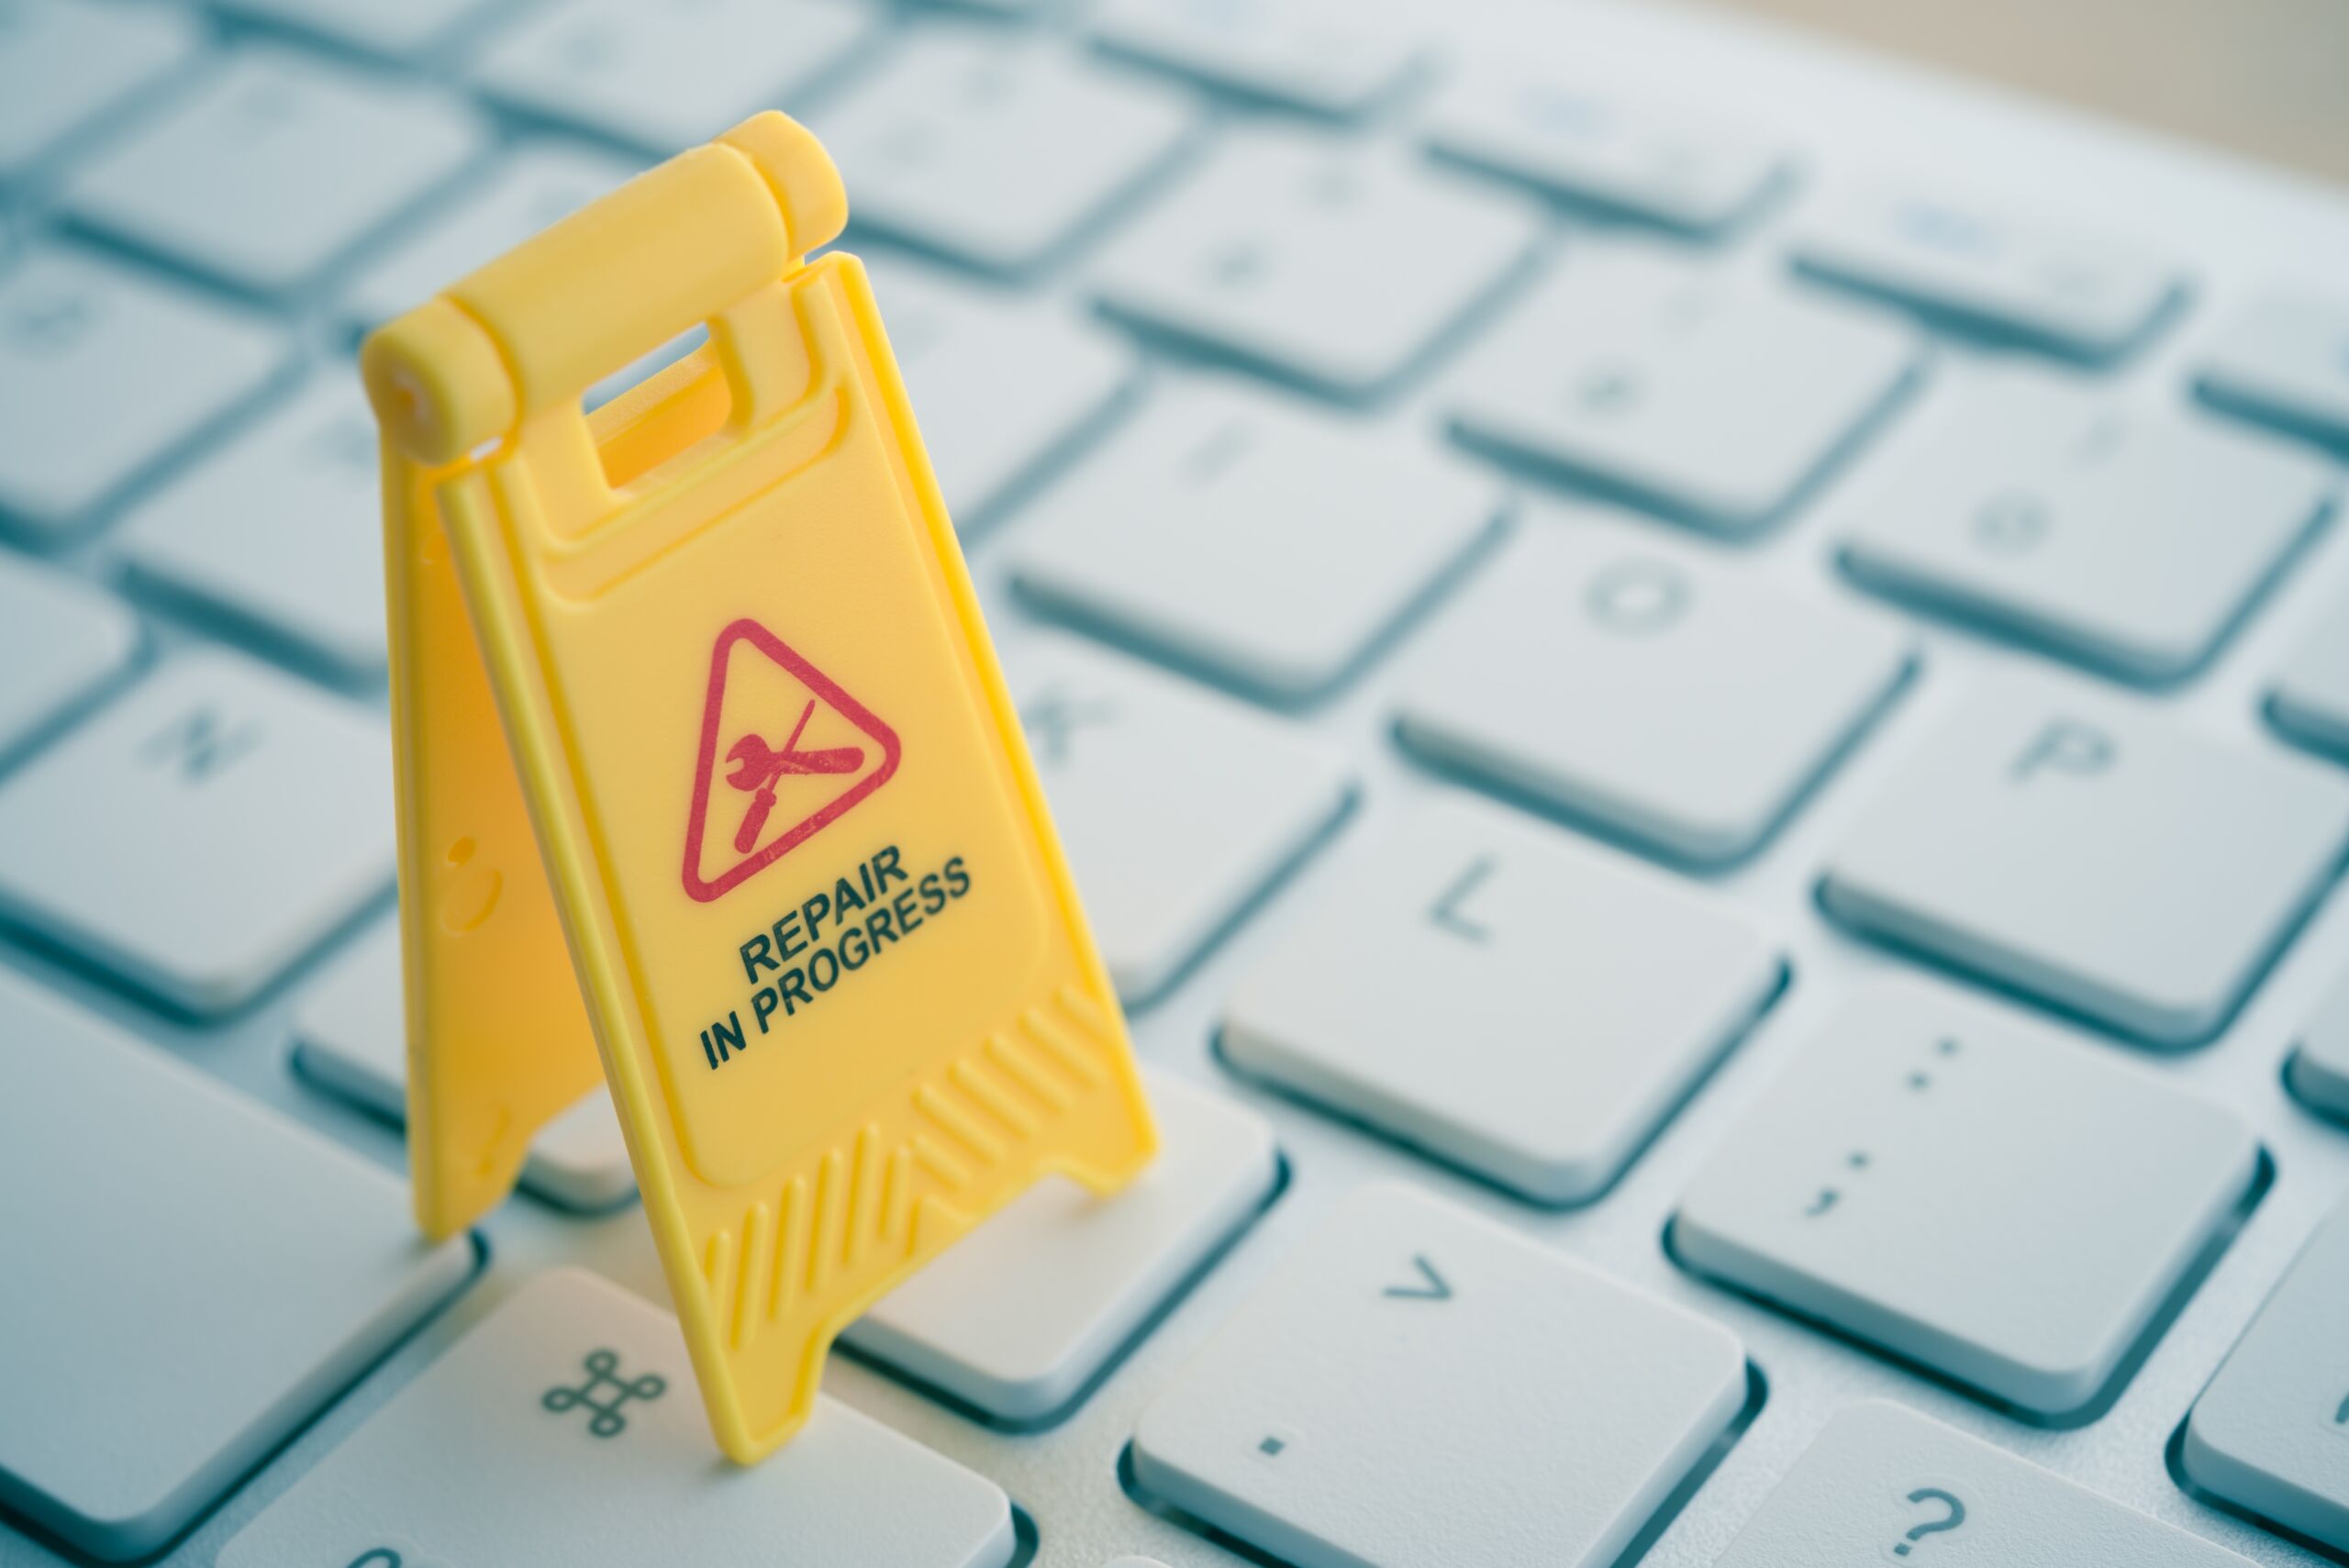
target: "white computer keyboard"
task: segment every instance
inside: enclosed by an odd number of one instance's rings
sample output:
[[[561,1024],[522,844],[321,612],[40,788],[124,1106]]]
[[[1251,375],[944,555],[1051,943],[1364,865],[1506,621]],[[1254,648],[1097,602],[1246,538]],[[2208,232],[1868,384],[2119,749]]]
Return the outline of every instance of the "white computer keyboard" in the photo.
[[[2184,1568],[2349,1553],[2349,546],[2335,536],[2349,438],[2349,198],[2305,183],[1716,15],[1603,1],[1117,0],[925,8],[866,0],[0,0],[0,1567],[96,1559],[245,1568],[1344,1564]],[[876,285],[1160,1110],[1167,1153],[1116,1204],[1045,1185],[852,1329],[806,1434],[748,1473],[714,1456],[608,1107],[588,1100],[541,1136],[518,1195],[468,1245],[425,1246],[406,1217],[373,440],[350,361],[357,334],[667,151],[775,103],[808,117],[841,161]]]

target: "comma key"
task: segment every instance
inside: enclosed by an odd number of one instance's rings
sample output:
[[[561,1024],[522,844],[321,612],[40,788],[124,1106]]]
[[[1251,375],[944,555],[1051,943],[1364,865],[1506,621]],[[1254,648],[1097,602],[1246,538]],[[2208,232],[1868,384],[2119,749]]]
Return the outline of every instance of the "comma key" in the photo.
[[[1832,851],[1820,891],[1828,912],[1847,925],[2087,1017],[2158,1048],[2193,1046],[2219,1033],[2337,873],[2349,848],[2349,783],[2313,761],[2208,740],[2174,728],[2143,706],[2070,682],[2003,674],[1987,679],[1913,754]]]

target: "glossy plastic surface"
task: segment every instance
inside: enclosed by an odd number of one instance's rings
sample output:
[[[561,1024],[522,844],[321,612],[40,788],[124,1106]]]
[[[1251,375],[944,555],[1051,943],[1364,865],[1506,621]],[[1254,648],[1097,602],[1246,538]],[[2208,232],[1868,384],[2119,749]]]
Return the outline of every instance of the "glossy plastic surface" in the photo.
[[[534,1131],[594,1084],[600,1055],[719,1444],[745,1462],[783,1443],[807,1417],[832,1337],[888,1288],[1048,1171],[1113,1191],[1148,1162],[1155,1139],[1121,1015],[1080,908],[863,273],[852,256],[805,257],[845,222],[839,175],[807,132],[770,112],[625,185],[374,334],[362,364],[384,436],[385,509],[410,1066],[410,1146],[419,1221],[436,1236],[464,1227],[509,1192]],[[708,345],[588,417],[586,387],[701,321]]]

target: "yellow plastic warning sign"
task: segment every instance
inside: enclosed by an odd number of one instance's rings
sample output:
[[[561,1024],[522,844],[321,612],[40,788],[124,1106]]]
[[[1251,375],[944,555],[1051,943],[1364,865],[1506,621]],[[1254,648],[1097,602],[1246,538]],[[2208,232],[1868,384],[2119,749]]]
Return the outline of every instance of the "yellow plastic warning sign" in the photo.
[[[840,178],[811,135],[769,113],[643,175],[373,334],[362,366],[383,429],[413,1164],[419,1220],[435,1236],[464,1228],[507,1195],[534,1130],[603,1080],[609,1085],[719,1444],[746,1462],[785,1440],[808,1414],[831,1339],[876,1297],[1047,1171],[1112,1191],[1149,1160],[1154,1138],[1119,1008],[1081,912],[860,262],[844,253],[808,259],[845,221]],[[700,321],[708,344],[589,416],[585,389]]]

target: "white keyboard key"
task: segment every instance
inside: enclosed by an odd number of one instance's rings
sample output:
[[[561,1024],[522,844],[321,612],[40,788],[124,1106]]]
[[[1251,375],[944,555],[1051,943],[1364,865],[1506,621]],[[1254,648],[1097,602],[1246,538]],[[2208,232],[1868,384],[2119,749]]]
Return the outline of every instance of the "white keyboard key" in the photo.
[[[411,308],[620,183],[639,171],[640,163],[618,155],[564,143],[527,144],[506,159],[492,175],[411,235],[378,250],[355,278],[345,298],[346,311],[362,326],[372,327]]]
[[[1692,1088],[1772,1001],[1784,970],[1770,940],[1745,922],[1712,908],[1677,882],[1532,821],[1462,796],[1424,805],[1259,958],[1228,1005],[1219,1038],[1230,1063],[1544,1203],[1584,1203],[1602,1194]]]
[[[1334,118],[1360,115],[1401,90],[1431,61],[1426,41],[1415,28],[1397,24],[1406,12],[1381,13],[1341,0],[1109,0],[1089,11],[1085,24],[1098,46],[1119,56],[1155,65],[1253,99],[1287,105]]]
[[[663,154],[711,138],[761,109],[775,106],[832,74],[870,37],[874,17],[867,7],[843,0],[696,0],[689,4],[644,5],[639,0],[557,0],[527,13],[490,42],[474,66],[474,79],[493,94],[527,111],[582,125]]]
[[[1870,586],[1971,615],[2099,668],[2145,682],[2181,679],[2203,664],[2328,507],[2332,481],[2323,465],[2276,442],[2162,409],[2126,409],[2080,381],[2020,369],[1977,372],[1946,383],[1928,436],[1886,483],[1848,504],[1843,563]]]
[[[399,57],[417,57],[450,36],[456,28],[502,0],[398,0],[398,4],[384,4],[383,0],[221,0],[228,9],[253,19],[296,28],[368,51]]]
[[[344,954],[306,992],[292,1017],[296,1067],[317,1084],[392,1121],[405,1121],[406,1054],[399,930],[395,921],[385,921]],[[521,1179],[539,1195],[564,1207],[593,1211],[623,1203],[636,1193],[633,1171],[609,1096],[600,1086],[547,1124],[533,1139]]]
[[[1093,1197],[1065,1178],[1053,1177],[1025,1194],[888,1296],[849,1329],[843,1341],[1004,1422],[1048,1421],[1076,1400],[1152,1317],[1264,1206],[1276,1184],[1280,1161],[1271,1129],[1260,1117],[1211,1092],[1152,1073],[1149,1088],[1162,1139],[1161,1152],[1130,1187],[1109,1200]]]
[[[2287,1078],[2293,1090],[2311,1107],[2349,1123],[2349,970],[2344,970],[2301,1032],[2293,1053],[2287,1062]]]
[[[6,757],[45,731],[126,670],[140,641],[137,620],[112,596],[63,575],[9,557],[0,556],[0,757]]]
[[[2327,606],[2299,639],[2268,695],[2268,713],[2274,723],[2295,740],[2349,758],[2349,587],[2334,592]]]
[[[390,884],[394,862],[390,751],[380,718],[239,658],[201,651],[173,661],[0,784],[0,910],[166,1002],[195,1014],[222,1013],[248,1000]]]
[[[1617,1282],[1512,1230],[1400,1183],[1357,1189],[1142,1410],[1130,1451],[1141,1487],[1296,1568],[1388,1568],[1438,1562],[1455,1568],[1606,1568],[1724,1431],[1747,1401],[1747,1371],[1739,1340],[1725,1329]]]
[[[1085,439],[1129,394],[1140,373],[1139,357],[1109,332],[1052,304],[987,295],[907,262],[884,261],[868,262],[893,349],[920,421],[924,443],[952,518],[965,536],[992,520],[1033,478]]]
[[[1377,153],[1300,130],[1263,128],[1230,134],[1199,172],[1108,247],[1094,280],[1103,306],[1120,317],[1341,397],[1366,398],[1380,392],[1436,350],[1447,331],[1529,261],[1540,227],[1531,206],[1508,195],[1447,177],[1399,155]]]
[[[2180,1457],[2186,1475],[2196,1485],[2254,1514],[2343,1551],[2349,1551],[2349,1340],[2342,1333],[2344,1304],[2349,1304],[2349,1203],[2343,1203],[2322,1222],[2199,1396],[2186,1424]]]
[[[1492,333],[1455,375],[1448,399],[1454,433],[1468,445],[1632,499],[1697,525],[1730,533],[1753,530],[1780,516],[1875,421],[1919,369],[1920,348],[1910,334],[1888,321],[1781,287],[1721,276],[1686,258],[1643,248],[1592,249],[1571,252],[1552,277]]]
[[[2098,1047],[2020,1017],[1910,983],[1878,982],[1854,995],[1714,1149],[1672,1219],[1672,1243],[1683,1262],[2036,1414],[2067,1416],[2095,1402],[2248,1194],[2261,1163],[2257,1141],[2239,1116]]]
[[[1837,600],[1787,592],[1590,514],[1537,514],[1431,632],[1402,683],[1396,732],[1403,744],[1432,762],[1593,822],[1669,857],[1699,864],[1727,862],[1758,849],[1894,695],[1915,657],[1909,639],[1888,620]]]
[[[190,57],[199,34],[192,16],[163,6],[102,4],[84,0],[9,0],[0,6],[0,180],[25,172],[37,159],[105,111],[147,94]]]
[[[1016,584],[1032,601],[1276,700],[1302,701],[1336,686],[1492,532],[1502,501],[1491,484],[1440,456],[1412,429],[1338,418],[1234,384],[1185,382],[1163,388],[1140,415],[1030,511],[1013,545]]]
[[[2196,393],[2210,405],[2284,431],[2334,444],[2349,444],[2349,303],[2273,289],[2254,296],[2230,319],[2199,359],[2195,371]]]
[[[374,423],[351,366],[328,367],[308,389],[132,512],[116,541],[134,576],[173,595],[198,603],[353,673],[381,673],[386,662],[378,442]]]
[[[997,1485],[828,1397],[786,1448],[747,1470],[718,1458],[674,1317],[594,1274],[565,1268],[531,1278],[268,1507],[219,1551],[218,1568],[270,1568],[312,1562],[367,1568],[560,1563],[568,1568],[632,1568],[650,1563],[694,1564],[694,1568],[1004,1568],[1016,1546],[1010,1504]]]
[[[255,291],[284,289],[305,282],[481,155],[488,146],[488,128],[477,112],[445,94],[275,48],[253,48],[232,57],[195,91],[78,167],[64,187],[62,201],[78,220]]]
[[[2168,260],[2110,237],[2073,231],[2061,225],[1965,201],[1879,191],[1832,205],[1804,226],[1795,244],[1796,265],[1817,277],[2085,361],[2106,361],[2128,350],[2182,294],[2185,277]]]
[[[0,1234],[7,1237],[7,1267],[0,1272],[0,1382],[7,1388],[7,1418],[0,1420],[0,1501],[84,1551],[113,1562],[157,1551],[468,1279],[473,1257],[465,1239],[431,1246],[416,1234],[403,1182],[233,1095],[169,1057],[11,977],[0,983]]]
[[[1038,267],[1084,234],[1125,195],[1162,169],[1189,144],[1198,122],[1194,108],[1174,91],[1097,70],[1058,46],[1013,44],[978,28],[940,28],[917,34],[819,113],[813,121],[856,196],[853,213],[858,226],[990,271],[1011,274]]]
[[[1264,893],[1325,836],[1350,805],[1353,783],[1342,758],[1324,745],[1231,700],[1063,638],[1039,639],[1011,661],[1011,686],[1068,858],[1111,979],[1129,1006],[1152,1001]]]
[[[1831,853],[1820,891],[1827,910],[1844,923],[2076,1012],[2160,1048],[2196,1045],[2218,1033],[2337,873],[2349,844],[2349,783],[2319,764],[2277,752],[2231,748],[2176,728],[2143,708],[2071,684],[2002,675],[1987,680],[1916,750]]]
[[[1850,1407],[1831,1418],[1713,1566],[1717,1568],[1818,1568],[1828,1562],[1976,1568],[2043,1563],[2065,1568],[2249,1568],[2248,1561],[1891,1402],[1872,1400]]]
[[[288,342],[257,317],[79,252],[43,250],[0,273],[0,511],[22,528],[52,534],[67,530],[104,500],[264,386],[286,361]]]
[[[1628,101],[1534,71],[1464,77],[1445,91],[1430,112],[1427,142],[1442,156],[1527,183],[1568,199],[1635,216],[1687,234],[1709,235],[1727,229],[1752,213],[1789,180],[1793,162],[1786,149],[1745,127],[1680,109]]]

